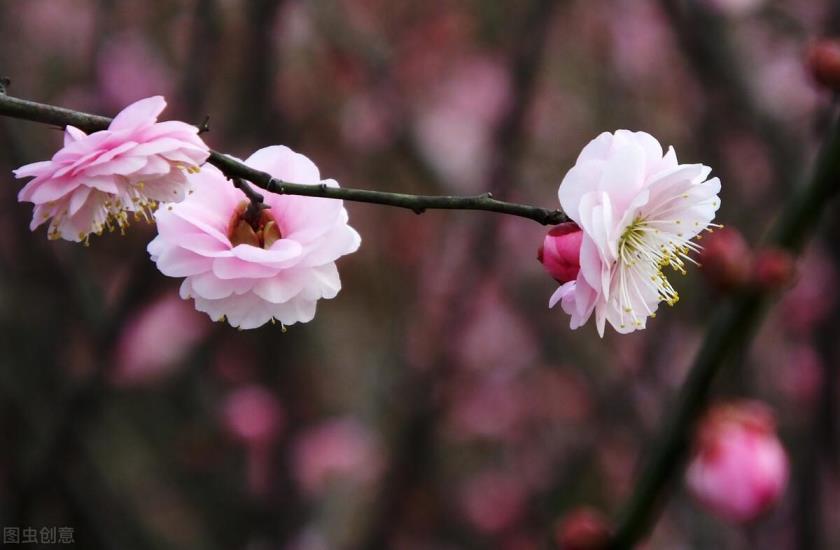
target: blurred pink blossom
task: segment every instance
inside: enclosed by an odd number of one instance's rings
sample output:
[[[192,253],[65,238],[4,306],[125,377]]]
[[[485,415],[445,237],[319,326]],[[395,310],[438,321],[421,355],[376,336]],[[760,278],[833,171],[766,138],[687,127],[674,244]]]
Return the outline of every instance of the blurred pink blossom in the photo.
[[[529,416],[555,424],[559,422],[583,423],[592,410],[592,400],[591,391],[584,378],[576,373],[574,369],[568,367],[564,368],[555,366],[550,368],[535,369],[527,373],[522,383],[521,398],[528,411]]]
[[[257,376],[259,362],[256,357],[255,350],[238,338],[232,337],[217,344],[216,351],[213,361],[213,371],[222,380],[229,384],[238,385],[254,380]]]
[[[764,105],[780,118],[793,124],[810,116],[818,106],[819,94],[815,85],[812,81],[802,58],[801,48],[798,44],[793,46],[773,48],[765,54],[767,58],[764,62],[756,64],[758,69],[756,90]]]
[[[608,522],[601,513],[594,509],[586,507],[581,507],[571,511],[557,523],[555,529],[555,538],[560,550],[599,550],[605,548],[610,536],[610,528]]]
[[[333,480],[342,480],[364,484],[374,481],[380,474],[384,465],[380,447],[373,435],[364,425],[352,418],[340,418],[327,421],[304,432],[295,443],[293,461],[294,475],[303,492],[311,496],[321,495]]]
[[[771,190],[770,186],[774,180],[773,167],[771,163],[766,144],[757,136],[744,133],[727,133],[720,142],[719,149],[723,164],[724,171],[729,177],[728,181],[730,188],[735,190],[744,201],[749,203],[759,200],[763,195]]]
[[[472,290],[475,301],[475,305],[467,318],[458,331],[456,353],[461,364],[469,369],[483,371],[498,369],[513,371],[521,369],[532,363],[538,354],[539,347],[534,331],[527,318],[513,309],[498,282],[494,280],[487,280]]]
[[[710,411],[700,428],[698,439],[699,447],[686,473],[687,484],[693,495],[712,512],[725,520],[742,523],[756,519],[780,499],[788,481],[788,458],[776,434],[772,411],[759,402],[740,402],[718,406]]]
[[[257,385],[250,385],[236,389],[226,397],[222,407],[222,422],[229,434],[245,445],[247,456],[247,476],[249,492],[254,495],[263,495],[268,493],[272,477],[272,446],[283,427],[285,415],[279,401],[267,388]]]
[[[225,399],[222,411],[222,417],[225,428],[234,437],[247,445],[263,445],[273,440],[279,433],[283,427],[285,415],[278,399],[267,388],[253,384],[238,388],[229,394]]]
[[[774,291],[784,289],[791,286],[797,271],[796,260],[790,252],[779,248],[764,248],[756,251],[752,267],[751,283],[766,291]]]
[[[23,35],[37,37],[37,40],[27,41],[25,48],[21,48],[21,53],[28,54],[40,51],[41,55],[64,57],[80,64],[93,43],[96,12],[94,8],[94,3],[88,0],[29,0],[25,2],[13,2],[6,4],[5,9],[10,10],[3,15],[19,26]]]
[[[701,272],[713,286],[721,290],[730,291],[742,287],[749,281],[752,264],[752,253],[743,236],[737,229],[730,227],[725,227],[708,235],[703,242],[703,248],[699,257]]]
[[[120,106],[150,95],[171,95],[173,78],[173,74],[161,57],[160,53],[153,49],[153,43],[139,33],[127,32],[108,39],[102,47],[97,60],[98,79],[103,98],[109,105]]]
[[[803,405],[814,403],[817,398],[823,379],[823,361],[816,349],[812,346],[807,344],[799,344],[792,347],[783,361],[778,362],[779,372],[773,378],[777,386],[786,396]]]
[[[494,375],[482,376],[477,380],[470,377],[457,387],[449,413],[449,424],[454,436],[460,439],[478,438],[509,439],[515,436],[523,408],[520,397],[520,392],[516,391],[516,383],[502,373],[494,373]]]
[[[831,260],[822,249],[813,245],[804,255],[799,262],[798,279],[793,288],[787,292],[783,298],[780,317],[786,328],[800,334],[808,334],[812,332],[832,313],[837,302],[838,273]]]
[[[420,151],[445,181],[462,190],[475,190],[483,183],[492,153],[491,137],[495,125],[509,100],[509,86],[508,77],[503,65],[488,58],[477,57],[462,61],[453,68],[451,76],[432,92],[432,99],[420,107],[415,127],[415,132]]]
[[[428,83],[432,81],[437,82],[451,65],[452,59],[463,55],[462,51],[467,48],[473,35],[475,22],[473,17],[458,4],[450,4],[447,10],[432,10],[428,16],[420,18],[412,25],[400,29],[395,70],[398,82],[407,94],[425,95]]]
[[[477,474],[472,477],[461,487],[460,496],[461,507],[466,518],[474,527],[480,531],[491,534],[497,533],[511,527],[523,514],[527,498],[525,487],[517,477],[507,472],[488,470]]]
[[[50,219],[49,238],[76,241],[86,240],[90,233],[100,233],[107,227],[124,229],[128,223],[128,212],[146,215],[156,207],[158,201],[178,201],[184,197],[187,186],[186,172],[196,171],[209,155],[209,150],[199,136],[196,127],[178,121],[156,122],[167,103],[161,96],[155,96],[135,102],[121,111],[105,130],[88,135],[73,126],[66,127],[63,147],[50,160],[29,164],[14,171],[17,178],[33,177],[19,193],[18,199],[36,204],[30,226],[33,230]]]
[[[207,165],[192,178],[194,192],[185,201],[159,209],[155,215],[159,234],[148,246],[148,251],[162,273],[172,277],[186,277],[181,286],[181,296],[186,299],[192,297],[198,310],[206,313],[214,320],[226,319],[231,326],[246,329],[255,328],[275,319],[286,325],[313,320],[318,299],[333,299],[342,288],[335,260],[358,249],[361,238],[348,223],[348,216],[342,201],[338,200],[263,192],[265,202],[270,208],[261,211],[257,220],[246,220],[248,200],[242,191],[234,187],[218,169]],[[265,171],[284,181],[302,184],[338,187],[336,180],[321,180],[318,168],[306,157],[282,145],[259,149],[244,162],[251,167]]]
[[[394,118],[388,107],[388,98],[370,94],[357,94],[349,99],[343,108],[341,129],[344,141],[360,152],[371,153],[381,150],[387,146],[395,138]]]
[[[616,71],[632,82],[644,85],[646,80],[659,79],[659,75],[664,71],[670,72],[669,60],[675,46],[665,18],[655,4],[633,0],[615,2],[615,8],[608,11],[607,20],[610,27],[613,62]]]
[[[156,381],[171,373],[205,337],[212,326],[206,319],[176,295],[167,293],[135,314],[126,324],[119,337],[117,345],[116,368],[113,373],[113,383],[122,386],[143,384]]]

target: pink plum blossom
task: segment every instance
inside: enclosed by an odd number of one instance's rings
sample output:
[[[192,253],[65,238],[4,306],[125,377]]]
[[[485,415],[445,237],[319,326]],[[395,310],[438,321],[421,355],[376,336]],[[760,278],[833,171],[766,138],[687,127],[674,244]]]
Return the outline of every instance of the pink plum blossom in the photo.
[[[337,418],[326,422],[304,433],[295,444],[293,464],[295,478],[305,493],[311,495],[317,495],[323,492],[333,479],[342,479],[362,483],[373,481],[381,472],[383,465],[381,450],[370,431],[361,423],[351,418]]]
[[[33,230],[50,219],[49,238],[76,241],[87,240],[90,233],[100,234],[104,229],[123,228],[128,224],[128,211],[146,216],[160,201],[177,201],[183,199],[187,186],[186,172],[197,171],[210,153],[195,127],[178,121],[156,122],[166,103],[163,97],[155,96],[132,103],[117,115],[107,129],[89,135],[72,125],[66,128],[63,147],[49,160],[26,165],[14,171],[17,178],[33,177],[19,193],[18,199],[36,204],[30,226]]]
[[[700,248],[691,240],[709,227],[719,205],[720,182],[717,178],[707,179],[711,169],[701,164],[680,164],[672,147],[664,155],[660,143],[648,133],[619,130],[614,133],[602,133],[585,147],[559,187],[558,196],[564,211],[583,231],[580,253],[580,271],[575,279],[560,286],[549,301],[550,308],[560,302],[564,311],[571,316],[571,329],[581,327],[594,312],[598,332],[602,337],[607,320],[619,334],[645,328],[647,317],[653,317],[660,301],[675,304],[679,296],[662,271],[667,266],[684,273],[686,261],[694,262],[687,254]]]
[[[687,485],[696,498],[722,519],[736,522],[747,522],[756,518],[779,500],[787,482],[789,470],[787,456],[776,434],[772,412],[761,403],[746,402],[716,407],[710,412],[700,431],[698,452],[690,464],[686,475]]]
[[[358,249],[361,237],[348,223],[348,215],[341,201],[323,198],[285,195],[264,192],[265,204],[271,208],[262,211],[258,220],[246,221],[247,197],[232,185],[219,170],[209,166],[191,177],[194,192],[184,201],[158,210],[155,215],[159,234],[148,246],[148,251],[162,273],[172,277],[185,277],[180,290],[183,299],[193,297],[197,309],[208,314],[214,320],[226,319],[232,326],[247,329],[255,328],[275,319],[285,325],[310,321],[314,316],[318,299],[334,299],[341,287],[335,260]],[[334,180],[321,180],[318,168],[306,157],[282,145],[259,149],[244,162],[250,166],[287,182],[338,187]]]

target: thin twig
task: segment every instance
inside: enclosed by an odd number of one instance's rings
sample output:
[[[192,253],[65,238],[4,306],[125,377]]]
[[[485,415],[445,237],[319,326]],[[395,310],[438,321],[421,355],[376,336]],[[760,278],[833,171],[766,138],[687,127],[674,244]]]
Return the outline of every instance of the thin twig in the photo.
[[[713,318],[701,348],[668,416],[668,420],[650,454],[634,491],[619,521],[610,549],[630,549],[643,537],[654,523],[668,487],[682,471],[695,425],[706,404],[710,387],[730,350],[747,341],[769,299],[767,295],[749,294],[731,298],[719,307]],[[840,123],[835,120],[820,153],[811,179],[786,206],[771,234],[771,242],[794,253],[800,251],[808,236],[814,229],[829,200],[837,193],[840,176]]]
[[[243,192],[249,200],[248,206],[242,216],[245,221],[256,231],[258,228],[262,210],[270,208],[270,206],[264,203],[264,199],[263,195],[255,191],[247,181],[239,178],[233,178],[233,184]]]
[[[264,199],[263,195],[255,191],[251,185],[247,181],[240,178],[233,178],[232,181],[234,185],[241,190],[255,207],[259,209],[270,208],[269,206],[264,204]]]
[[[416,195],[359,189],[330,187],[325,185],[308,185],[281,181],[264,172],[255,169],[227,155],[212,150],[208,161],[230,178],[242,178],[272,193],[308,196],[385,205],[408,209],[418,214],[434,209],[477,210],[493,212],[527,218],[544,225],[554,225],[567,221],[566,215],[559,209],[553,210],[497,200],[489,193],[472,196]],[[63,127],[71,125],[86,131],[106,130],[111,121],[109,118],[0,94],[0,115]]]

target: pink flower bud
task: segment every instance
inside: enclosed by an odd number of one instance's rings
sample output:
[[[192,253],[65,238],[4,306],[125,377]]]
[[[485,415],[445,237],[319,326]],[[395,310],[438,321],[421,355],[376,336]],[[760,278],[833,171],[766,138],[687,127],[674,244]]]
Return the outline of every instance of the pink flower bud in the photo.
[[[573,222],[566,222],[552,228],[545,237],[543,245],[539,248],[537,257],[551,276],[561,284],[575,280],[580,269],[580,251],[583,234],[580,228]]]
[[[754,284],[763,290],[770,291],[778,290],[788,286],[792,283],[795,275],[795,261],[791,254],[781,249],[767,249],[759,252],[756,256],[754,263],[752,276]]]
[[[606,547],[610,535],[610,531],[606,521],[600,513],[592,509],[584,507],[572,511],[557,524],[556,531],[557,544],[561,550],[597,550]]]
[[[739,231],[732,228],[724,228],[710,234],[704,242],[700,257],[701,269],[704,275],[713,286],[724,291],[731,290],[744,286],[750,277],[751,255],[748,245]]]
[[[687,485],[693,495],[713,513],[725,520],[742,523],[751,521],[765,512],[780,499],[788,479],[788,461],[787,456],[776,434],[772,412],[763,404],[756,402],[742,402],[713,408],[701,426],[699,433],[699,447],[687,471]]]

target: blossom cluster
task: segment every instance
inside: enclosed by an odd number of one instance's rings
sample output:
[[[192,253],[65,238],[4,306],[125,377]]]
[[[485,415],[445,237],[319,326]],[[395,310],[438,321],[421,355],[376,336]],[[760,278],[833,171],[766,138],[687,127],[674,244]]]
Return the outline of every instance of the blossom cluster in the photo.
[[[361,238],[348,223],[348,214],[340,200],[266,193],[260,204],[232,185],[229,177],[213,166],[201,166],[211,154],[194,127],[178,121],[157,122],[166,102],[159,95],[135,102],[117,116],[107,129],[89,135],[69,125],[66,130],[64,147],[48,161],[32,163],[15,171],[16,177],[33,177],[19,193],[19,199],[36,204],[31,229],[50,220],[49,238],[88,242],[89,234],[127,226],[129,214],[154,218],[159,232],[147,249],[162,274],[183,278],[180,297],[194,299],[196,308],[218,321],[227,320],[232,326],[248,330],[276,320],[284,326],[313,319],[318,300],[336,297],[341,285],[335,260],[358,249]],[[580,327],[594,314],[597,331],[603,337],[606,321],[622,334],[645,328],[647,318],[654,316],[661,301],[674,305],[679,295],[663,272],[666,266],[684,274],[701,232],[712,227],[721,183],[717,178],[707,179],[711,169],[701,164],[680,164],[672,147],[665,153],[657,140],[647,133],[622,130],[601,134],[584,148],[574,165],[564,177],[558,191],[559,202],[570,221],[549,231],[538,258],[561,285],[549,300],[550,308],[558,304],[571,316],[571,329]],[[282,145],[257,150],[244,163],[277,179],[291,183],[338,188],[336,180],[322,180],[318,169],[310,159]]]
[[[285,326],[313,319],[318,299],[335,297],[341,286],[335,260],[358,249],[361,237],[348,224],[348,215],[340,200],[266,193],[258,215],[250,216],[248,197],[238,189],[215,167],[204,164],[210,151],[198,135],[198,128],[178,121],[156,122],[167,102],[158,96],[134,102],[115,117],[107,129],[88,135],[71,125],[66,128],[64,147],[49,160],[31,164],[14,171],[17,178],[33,177],[19,193],[19,200],[36,204],[31,229],[50,220],[49,238],[88,242],[89,236],[129,225],[129,213],[156,221],[158,236],[147,246],[152,259],[164,275],[184,278],[180,297],[194,299],[196,308],[218,321],[227,320],[234,328],[251,329],[276,320]],[[338,187],[334,180],[321,180],[318,169],[311,160],[283,146],[263,148],[244,161],[247,165],[287,182]]]

